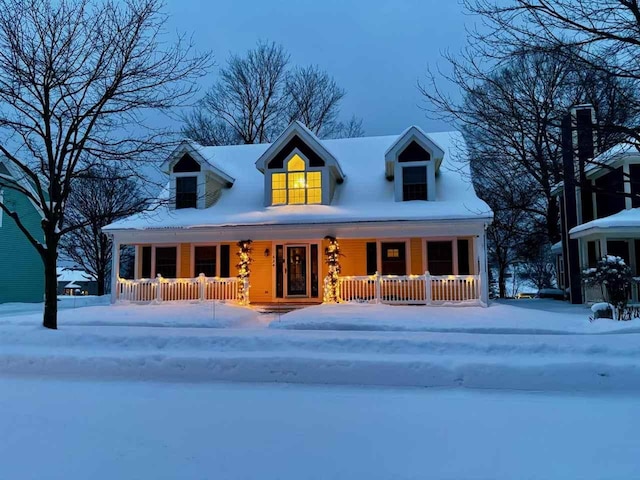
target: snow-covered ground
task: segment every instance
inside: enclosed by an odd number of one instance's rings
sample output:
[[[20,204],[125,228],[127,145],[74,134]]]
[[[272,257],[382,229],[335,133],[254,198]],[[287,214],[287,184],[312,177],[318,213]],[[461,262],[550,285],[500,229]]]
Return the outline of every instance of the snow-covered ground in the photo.
[[[640,461],[637,452],[640,428],[640,404],[635,397],[620,396],[421,389],[394,389],[276,385],[181,384],[83,381],[21,380],[3,377],[0,386],[0,478],[25,480],[182,479],[268,480],[513,479],[638,479]]]
[[[324,330],[378,330],[452,332],[510,334],[580,334],[617,332],[640,333],[640,318],[630,321],[620,322],[609,319],[599,319],[590,323],[589,316],[593,314],[588,307],[581,305],[573,305],[560,301],[544,299],[495,301],[487,308],[466,306],[462,307],[446,306],[395,306],[379,304],[351,303],[332,305],[319,305],[288,313],[270,324],[270,328]]]
[[[132,304],[122,304],[110,305],[107,297],[60,297],[60,308],[58,318],[59,328],[63,329],[69,326],[142,326],[195,328],[199,327],[222,328],[266,325],[267,317],[263,317],[253,309],[220,302],[167,302],[163,304],[138,305]],[[0,308],[0,325],[12,325],[39,326],[42,321],[42,304],[2,304]]]
[[[192,303],[141,305],[95,306],[60,310],[60,330],[53,332],[39,327],[40,317],[35,313],[0,316],[0,374],[47,375],[80,378],[145,379],[200,382],[215,381],[314,383],[398,386],[456,386],[482,388],[536,389],[572,391],[640,391],[640,334],[634,332],[634,323],[600,320],[590,323],[586,317],[587,309],[559,303],[518,301],[485,309],[471,308],[386,307],[359,305],[337,306],[343,312],[333,317],[344,324],[361,319],[381,329],[419,323],[417,331],[323,330],[264,328],[270,320],[283,325],[289,317],[299,318],[304,311],[313,320],[316,311],[330,310],[335,307],[308,308],[276,319],[252,309],[222,304]],[[421,316],[393,317],[402,311]],[[371,311],[371,319],[359,313]],[[551,306],[566,313],[546,310]]]

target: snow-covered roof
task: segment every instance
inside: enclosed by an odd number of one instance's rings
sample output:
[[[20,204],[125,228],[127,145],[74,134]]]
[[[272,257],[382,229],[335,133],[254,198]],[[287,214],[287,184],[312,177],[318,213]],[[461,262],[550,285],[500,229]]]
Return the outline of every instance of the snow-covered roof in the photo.
[[[627,158],[640,157],[640,153],[638,150],[638,143],[632,139],[619,143],[595,157],[587,166],[585,173],[590,176],[596,173],[605,166],[610,166]]]
[[[561,254],[562,252],[562,242],[560,241],[556,243],[554,243],[551,247],[551,251],[552,253]]]
[[[185,139],[180,144],[164,162],[161,166],[161,170],[168,174],[172,166],[185,154],[191,155],[201,166],[204,170],[208,170],[225,182],[233,185],[235,179],[223,170],[223,168],[212,159],[207,158],[207,156],[202,154],[201,150],[202,146],[191,140]]]
[[[577,226],[571,229],[569,233],[572,237],[576,234],[582,233],[585,234],[593,232],[594,233],[599,230],[630,229],[637,229],[640,236],[640,208],[632,208],[634,209],[623,210],[615,214],[602,218],[597,219]]]
[[[167,206],[160,207],[151,212],[134,215],[105,227],[106,231],[134,229],[185,228],[222,226],[333,223],[372,221],[427,220],[491,219],[492,214],[488,205],[477,197],[470,180],[462,136],[459,132],[428,133],[429,138],[446,154],[436,180],[436,201],[394,202],[394,183],[385,179],[384,154],[398,140],[398,135],[322,140],[322,145],[337,159],[344,174],[344,182],[336,186],[331,205],[296,205],[264,206],[264,175],[256,167],[256,161],[269,149],[270,144],[205,147],[196,147],[202,156],[237,180],[231,188],[223,189],[219,200],[207,209],[171,209]]]
[[[63,268],[59,267],[57,268],[58,282],[79,282],[96,281],[91,275],[86,272],[82,270]],[[67,287],[71,288],[68,284]]]

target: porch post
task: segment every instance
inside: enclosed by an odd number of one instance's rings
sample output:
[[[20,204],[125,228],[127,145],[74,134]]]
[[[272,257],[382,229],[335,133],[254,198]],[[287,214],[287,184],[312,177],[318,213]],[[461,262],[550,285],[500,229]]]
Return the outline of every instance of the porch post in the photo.
[[[480,268],[479,275],[479,286],[480,300],[484,305],[488,305],[489,292],[486,247],[486,232],[484,228],[480,236],[476,238],[478,249],[478,263]]]
[[[115,236],[112,239],[112,255],[111,278],[111,303],[116,303],[118,296],[118,290],[119,286],[118,282],[119,278],[120,256],[120,243]]]

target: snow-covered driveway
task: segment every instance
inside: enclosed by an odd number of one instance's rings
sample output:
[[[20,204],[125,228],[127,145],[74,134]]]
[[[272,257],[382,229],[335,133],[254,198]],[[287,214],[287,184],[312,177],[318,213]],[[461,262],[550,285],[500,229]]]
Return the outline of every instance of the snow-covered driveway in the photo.
[[[0,379],[0,473],[2,479],[38,480],[185,479],[263,480],[520,479],[638,479],[640,464],[637,448],[640,433],[640,404],[635,397],[418,389],[397,389],[220,384],[182,384],[79,381],[21,380],[6,378]]]

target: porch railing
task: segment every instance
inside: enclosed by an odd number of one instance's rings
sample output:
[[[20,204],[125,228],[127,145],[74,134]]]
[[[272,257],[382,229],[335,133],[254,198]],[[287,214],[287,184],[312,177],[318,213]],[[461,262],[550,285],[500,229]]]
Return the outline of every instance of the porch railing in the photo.
[[[157,278],[132,280],[118,279],[117,286],[117,301],[134,302],[140,303],[147,302],[180,301],[190,300],[195,301],[215,300],[240,301],[241,285],[242,281],[234,277],[228,278],[206,277],[202,274],[195,278],[179,278],[173,279],[163,278],[159,274]]]
[[[481,288],[479,275],[458,275],[432,276],[428,272],[423,275],[408,275],[402,276],[377,274],[365,276],[346,276],[338,278],[338,301],[343,302],[361,302],[395,304],[422,304],[426,305],[451,304],[481,304]],[[325,284],[329,281],[325,278]]]

